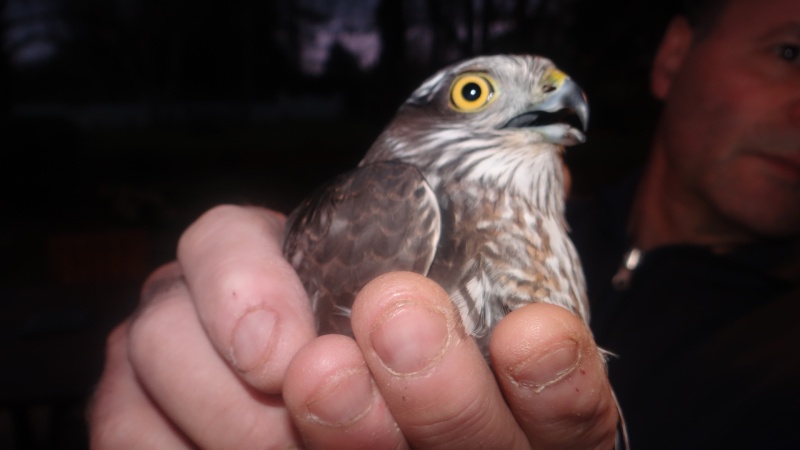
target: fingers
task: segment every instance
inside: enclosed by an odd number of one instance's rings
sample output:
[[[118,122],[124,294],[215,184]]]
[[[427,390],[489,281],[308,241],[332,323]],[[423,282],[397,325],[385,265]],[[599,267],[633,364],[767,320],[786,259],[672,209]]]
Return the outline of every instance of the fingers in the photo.
[[[178,265],[172,264],[157,271],[148,282],[144,292],[153,292],[152,285],[161,285],[147,304],[136,316],[130,326],[128,348],[131,366],[135,372],[135,377],[159,409],[194,444],[202,448],[248,448],[296,445],[297,439],[288,414],[279,396],[268,396],[255,391],[245,384],[212,347],[198,320],[186,285],[177,277]]]
[[[445,292],[435,283],[421,276],[408,273],[394,273],[379,277],[364,288],[358,296],[352,311],[353,330],[367,365],[392,415],[412,448],[528,448],[525,437],[505,403],[493,375],[473,340],[465,335],[456,311]]]
[[[289,366],[284,391],[284,399],[307,446],[311,448],[342,449],[398,449],[407,448],[407,443],[390,413],[373,380],[359,348],[351,338],[338,335],[328,335],[318,338],[301,350]]]
[[[315,336],[314,322],[307,297],[293,269],[283,258],[280,245],[284,218],[264,209],[229,206],[219,206],[204,214],[181,237],[178,247],[178,258],[201,320],[212,344],[231,366],[236,369],[250,385],[265,392],[276,393],[280,390],[286,368],[296,352]]]
[[[146,281],[142,294],[142,306],[125,330],[114,333],[109,343],[109,358],[92,413],[93,445],[97,448],[125,448],[140,442],[146,448],[229,448],[294,447],[300,442],[280,395],[269,396],[261,392],[279,392],[288,362],[298,349],[314,336],[313,321],[307,299],[294,273],[282,257],[279,246],[282,218],[267,211],[249,208],[219,207],[204,215],[184,234],[179,245],[179,263],[173,263],[160,268]]]
[[[106,363],[101,379],[93,398],[89,413],[90,427],[90,440],[92,449],[115,449],[138,448],[161,449],[192,449],[181,433],[173,427],[142,389],[130,364],[127,351],[129,322],[125,322],[114,330],[109,337],[107,342]]]
[[[580,319],[561,307],[545,304],[531,304],[512,312],[498,324],[493,334],[490,349],[497,378],[510,407],[534,448],[563,449],[613,449],[618,418],[615,401],[607,378],[605,365],[589,331]]]
[[[586,326],[569,312],[553,305],[531,305],[509,315],[494,332],[492,350],[496,379],[472,340],[465,336],[448,296],[434,283],[415,274],[398,273],[381,276],[363,289],[353,306],[352,323],[361,356],[347,337],[323,336],[301,351],[288,373],[286,400],[309,446],[370,448],[370,430],[382,432],[380,446],[424,448],[477,448],[604,449],[613,448],[617,419],[615,405],[605,372],[605,366]],[[403,434],[404,440],[392,435],[393,423]],[[372,383],[362,368],[368,366]],[[499,393],[498,381],[506,397]]]

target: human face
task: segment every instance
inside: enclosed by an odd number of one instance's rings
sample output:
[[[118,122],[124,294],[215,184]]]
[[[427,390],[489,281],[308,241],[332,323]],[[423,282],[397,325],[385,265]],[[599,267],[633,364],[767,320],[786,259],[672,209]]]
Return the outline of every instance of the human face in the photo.
[[[706,221],[705,227],[750,236],[800,238],[800,0],[731,0],[708,34],[680,48],[680,37],[668,34],[682,32],[671,27],[664,41],[654,71],[654,92],[665,100],[665,107],[653,151],[661,152],[666,165],[665,178],[672,188],[697,206],[692,213]]]

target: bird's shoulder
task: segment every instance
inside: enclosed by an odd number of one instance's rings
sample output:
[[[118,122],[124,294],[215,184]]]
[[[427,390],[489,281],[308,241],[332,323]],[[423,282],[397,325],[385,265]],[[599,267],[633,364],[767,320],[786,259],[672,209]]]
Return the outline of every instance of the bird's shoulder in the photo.
[[[387,272],[402,270],[426,274],[433,260],[439,240],[441,225],[439,205],[432,190],[416,167],[400,162],[389,161],[365,165],[344,174],[318,190],[297,208],[289,217],[284,244],[284,254],[300,276],[318,314],[328,307],[331,311],[348,310],[354,297],[365,284],[377,276]]]
[[[307,239],[317,241],[334,235],[351,234],[359,224],[365,226],[369,224],[404,225],[419,219],[421,214],[429,213],[435,209],[438,216],[438,203],[435,196],[417,167],[400,161],[382,161],[361,166],[338,176],[328,183],[319,187],[288,216],[285,241],[285,252],[302,234]]]

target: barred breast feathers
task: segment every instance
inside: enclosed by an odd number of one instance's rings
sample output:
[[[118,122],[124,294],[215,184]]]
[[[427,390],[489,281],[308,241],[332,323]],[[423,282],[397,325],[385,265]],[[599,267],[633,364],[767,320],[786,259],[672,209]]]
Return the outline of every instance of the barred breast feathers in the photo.
[[[552,217],[564,217],[564,175],[560,155],[563,151],[563,147],[543,141],[541,136],[528,130],[495,130],[485,131],[465,130],[444,126],[412,137],[407,132],[402,138],[387,132],[375,145],[387,148],[373,153],[387,155],[417,165],[433,190],[437,192],[443,180],[450,182],[462,180],[479,183],[489,188],[508,189],[509,193],[530,199],[533,207]]]

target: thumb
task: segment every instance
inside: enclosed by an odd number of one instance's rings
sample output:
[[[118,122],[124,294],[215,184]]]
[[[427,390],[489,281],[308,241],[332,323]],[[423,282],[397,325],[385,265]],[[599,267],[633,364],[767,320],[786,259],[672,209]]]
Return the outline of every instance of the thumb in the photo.
[[[605,362],[588,329],[580,319],[565,309],[554,305],[537,303],[528,305],[512,312],[498,324],[492,336],[490,351],[497,378],[513,413],[534,448],[561,449],[613,449],[618,421],[616,402],[607,377]]]

